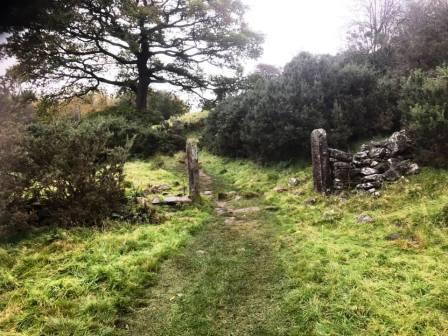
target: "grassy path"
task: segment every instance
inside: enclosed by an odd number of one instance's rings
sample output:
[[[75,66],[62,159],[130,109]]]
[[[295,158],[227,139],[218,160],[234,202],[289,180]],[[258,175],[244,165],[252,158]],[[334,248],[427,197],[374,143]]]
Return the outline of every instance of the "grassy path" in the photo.
[[[285,163],[263,167],[247,160],[234,160],[201,153],[202,163],[214,180],[203,177],[203,183],[216,196],[218,192],[228,192],[228,199],[221,203],[206,201],[203,206],[160,210],[165,220],[162,225],[143,224],[137,225],[115,220],[103,228],[47,229],[31,234],[20,242],[0,244],[0,335],[88,336],[135,335],[227,335],[326,336],[341,335],[386,336],[448,335],[448,175],[445,171],[425,168],[420,175],[385,186],[379,198],[349,193],[325,197],[313,194],[310,166]],[[171,193],[182,193],[186,182],[182,154],[172,157],[155,157],[149,161],[129,162],[126,167],[128,179],[137,192],[156,185],[166,184],[172,187]],[[360,214],[367,214],[375,220],[370,223],[358,222]],[[294,185],[290,183],[292,177],[300,182]]]
[[[379,198],[353,194],[341,196],[322,197],[313,193],[311,173],[308,166],[262,166],[243,160],[231,160],[202,153],[202,163],[214,177],[213,192],[237,190],[230,200],[216,207],[234,209],[233,214],[220,216],[216,213],[210,222],[200,230],[180,255],[166,261],[159,270],[155,287],[149,289],[132,316],[128,335],[274,335],[278,336],[325,335],[401,335],[447,335],[448,279],[448,222],[447,197],[448,175],[442,171],[427,169],[411,180],[385,186]],[[374,217],[374,223],[359,223],[358,218],[362,213]],[[297,177],[301,182],[295,187],[288,186],[291,177]],[[238,209],[246,209],[257,206],[260,210],[242,214]]]
[[[271,223],[263,210],[255,208],[261,200],[255,198],[249,201],[239,201],[239,208],[232,202],[218,202],[218,212],[227,212],[215,217],[180,254],[164,263],[156,280],[156,285],[149,290],[147,297],[140,301],[142,308],[137,310],[130,324],[129,335],[174,335],[282,335],[282,327],[286,331],[287,322],[282,316],[279,304],[286,283],[280,263],[273,253],[277,228]],[[214,182],[214,192],[221,191],[230,191],[228,186]]]

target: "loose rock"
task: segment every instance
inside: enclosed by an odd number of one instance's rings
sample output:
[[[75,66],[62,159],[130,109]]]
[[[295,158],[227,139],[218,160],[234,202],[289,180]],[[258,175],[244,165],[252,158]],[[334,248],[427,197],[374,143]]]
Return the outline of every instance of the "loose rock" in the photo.
[[[386,240],[392,241],[399,240],[401,237],[402,236],[398,233],[393,233],[389,235],[386,238]]]
[[[295,178],[290,178],[288,182],[289,186],[294,187],[294,186],[298,186],[301,182],[302,181],[298,178],[294,177]]]
[[[317,200],[316,198],[312,198],[306,201],[307,206],[308,205],[313,205],[317,204]]]
[[[371,216],[364,214],[360,215],[357,219],[358,223],[373,223],[374,221],[374,220]]]
[[[366,176],[369,175],[373,175],[378,174],[378,170],[374,169],[375,168],[365,167],[367,168],[362,168],[361,170],[361,174]],[[368,165],[370,165],[369,163]]]

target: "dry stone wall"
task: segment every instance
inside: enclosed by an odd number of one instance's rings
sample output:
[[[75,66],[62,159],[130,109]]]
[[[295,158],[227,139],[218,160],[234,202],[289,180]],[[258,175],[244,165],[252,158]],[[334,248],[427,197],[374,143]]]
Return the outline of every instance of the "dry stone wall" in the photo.
[[[389,139],[381,141],[372,141],[361,146],[361,151],[352,154],[336,149],[329,148],[328,153],[330,165],[330,171],[332,184],[331,187],[333,191],[340,191],[354,188],[374,194],[376,194],[386,181],[397,181],[402,176],[417,174],[420,170],[419,166],[414,162],[412,154],[413,150],[412,142],[405,131],[395,132]]]

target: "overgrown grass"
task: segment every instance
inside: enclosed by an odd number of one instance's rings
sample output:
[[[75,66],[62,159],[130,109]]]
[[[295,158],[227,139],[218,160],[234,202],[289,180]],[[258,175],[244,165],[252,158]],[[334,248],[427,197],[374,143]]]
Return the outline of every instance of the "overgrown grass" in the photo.
[[[261,167],[251,162],[223,159],[205,154],[205,165],[211,173],[222,177],[234,185],[235,189],[258,192],[264,195],[264,204],[275,211],[266,220],[276,223],[279,231],[275,250],[282,263],[290,283],[281,303],[283,315],[292,317],[293,323],[280,335],[448,335],[448,173],[442,170],[424,169],[421,175],[387,186],[378,200],[369,196],[351,194],[344,198],[334,196],[326,198],[312,193],[311,171],[309,167],[280,165],[268,167]],[[274,187],[286,187],[290,177],[297,177],[303,182],[283,194],[274,191]],[[358,223],[357,216],[367,214],[374,218],[374,223]]]
[[[204,224],[211,217],[207,205],[200,208],[187,207],[171,211],[167,209],[164,212],[165,222],[158,226],[149,224],[133,225],[123,222],[107,222],[103,228],[66,229],[47,229],[13,243],[4,243],[0,245],[0,335],[110,335],[115,334],[126,325],[120,318],[134,305],[141,292],[151,284],[154,274],[160,262],[185,243],[194,231]],[[149,184],[159,184],[166,183],[181,189],[185,181],[185,177],[178,163],[179,158],[158,157],[150,162],[132,162],[126,166],[128,178],[136,188],[144,188]]]
[[[200,208],[189,207],[163,212],[167,220],[161,225],[133,225],[114,221],[99,229],[48,229],[14,243],[0,245],[0,329],[2,335],[113,335],[125,330],[132,317],[131,309],[142,304],[147,307],[136,318],[136,335],[416,335],[448,335],[448,173],[442,170],[424,169],[421,175],[386,186],[379,198],[349,193],[345,196],[322,197],[313,193],[310,166],[286,163],[265,167],[243,160],[225,159],[201,152],[202,165],[214,179],[213,191],[236,191],[240,196],[227,202],[232,207],[261,206],[260,212],[232,229],[212,214],[207,204]],[[149,162],[132,162],[127,165],[128,176],[134,187],[129,192],[146,189],[149,184],[171,184],[174,193],[181,192],[186,183],[179,157],[157,157]],[[213,222],[192,241],[188,248],[167,263],[158,284],[154,287],[161,260],[172,255],[207,221]],[[358,223],[357,216],[368,214],[375,220],[371,223]],[[302,181],[295,187],[287,186],[291,176]],[[287,187],[288,192],[278,193],[276,187]]]

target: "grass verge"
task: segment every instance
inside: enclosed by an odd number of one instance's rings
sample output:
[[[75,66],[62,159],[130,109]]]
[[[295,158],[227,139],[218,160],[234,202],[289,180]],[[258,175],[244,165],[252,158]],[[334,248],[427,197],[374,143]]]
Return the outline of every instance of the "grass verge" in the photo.
[[[186,207],[174,211],[164,210],[165,222],[158,226],[149,224],[133,225],[123,222],[109,222],[102,228],[46,229],[28,236],[17,242],[0,244],[0,335],[115,335],[126,323],[119,318],[134,305],[141,292],[151,285],[155,273],[161,261],[178,249],[191,237],[192,233],[204,224],[210,217],[210,209],[205,204],[202,208]],[[159,157],[149,162],[131,162],[126,167],[128,178],[136,189],[143,188],[148,184],[156,184],[167,183],[181,190],[185,182],[185,177],[178,163],[178,158]]]

